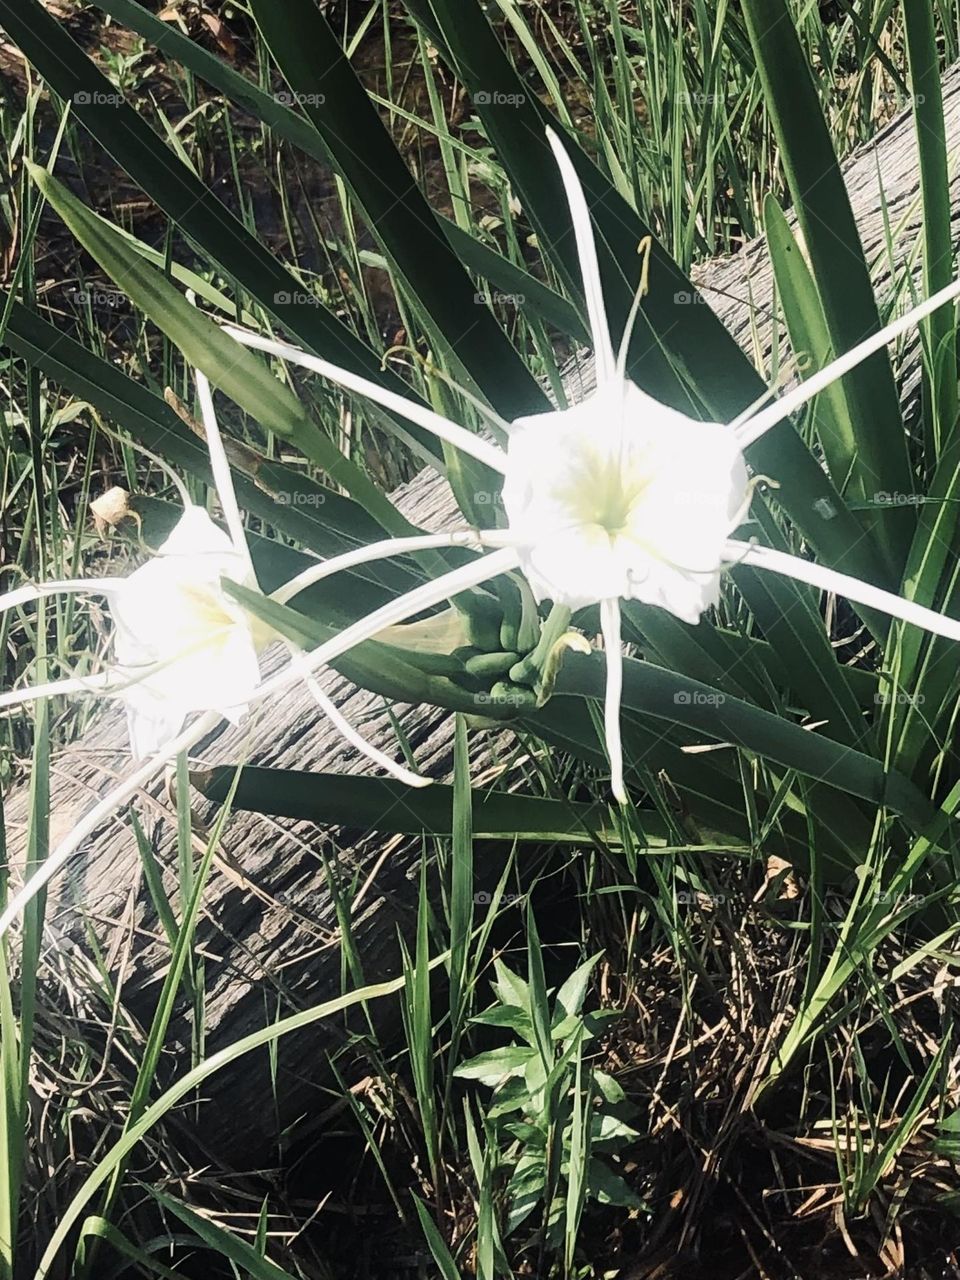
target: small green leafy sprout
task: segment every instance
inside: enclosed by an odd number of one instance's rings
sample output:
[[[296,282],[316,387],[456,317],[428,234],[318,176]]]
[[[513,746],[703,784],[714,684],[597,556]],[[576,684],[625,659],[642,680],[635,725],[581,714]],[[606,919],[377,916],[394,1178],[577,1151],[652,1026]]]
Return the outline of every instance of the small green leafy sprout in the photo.
[[[551,1005],[537,953],[527,981],[496,960],[495,1005],[472,1020],[477,1024],[509,1030],[515,1039],[501,1047],[481,1053],[456,1069],[456,1076],[490,1087],[494,1094],[482,1112],[502,1200],[502,1235],[509,1236],[540,1206],[543,1219],[533,1238],[570,1256],[585,1201],[642,1209],[642,1203],[609,1163],[639,1135],[624,1121],[631,1109],[619,1084],[609,1075],[584,1061],[584,1052],[611,1016],[610,1011],[582,1012],[590,976],[600,956],[594,956],[579,966],[556,992]]]

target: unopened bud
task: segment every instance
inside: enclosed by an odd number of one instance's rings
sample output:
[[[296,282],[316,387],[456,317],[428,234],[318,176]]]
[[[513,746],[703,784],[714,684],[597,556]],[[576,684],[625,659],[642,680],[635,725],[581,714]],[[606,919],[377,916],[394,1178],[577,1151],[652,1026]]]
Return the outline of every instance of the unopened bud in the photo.
[[[98,536],[104,537],[109,529],[113,528],[126,518],[133,518],[139,523],[140,518],[130,507],[128,491],[119,486],[113,486],[89,504]]]

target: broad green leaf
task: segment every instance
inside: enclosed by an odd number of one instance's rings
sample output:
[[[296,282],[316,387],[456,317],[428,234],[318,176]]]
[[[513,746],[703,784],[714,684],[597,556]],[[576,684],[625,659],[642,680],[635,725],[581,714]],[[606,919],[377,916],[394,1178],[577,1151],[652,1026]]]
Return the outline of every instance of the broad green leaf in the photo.
[[[266,429],[296,445],[309,459],[325,470],[335,484],[342,485],[386,530],[396,533],[410,532],[411,527],[370,479],[341,453],[332,440],[311,421],[290,389],[276,378],[265,362],[231,338],[181,294],[160,271],[145,262],[126,240],[93,213],[46,170],[27,162],[34,181],[80,242],[108,274],[181,351],[189,364],[204,371],[211,381],[247,411]]]
[[[786,0],[743,0],[743,11],[764,89],[765,98],[781,147],[782,161],[821,300],[834,353],[841,354],[881,327],[876,302],[851,206],[812,79]],[[888,355],[881,351],[848,375],[848,399],[858,451],[852,460],[851,491],[866,498],[880,491],[896,494],[911,494],[913,483],[897,390]],[[915,520],[911,507],[892,510],[877,533],[889,580],[898,584]]]
[[[393,272],[402,280],[438,350],[449,352],[499,412],[510,418],[549,409],[550,403],[485,305],[478,305],[475,286],[453,252],[435,216],[398,151],[323,14],[311,0],[286,0],[282,6],[271,0],[252,0],[252,11],[264,39],[294,95],[317,132],[335,168],[350,189]]]
[[[589,1196],[602,1204],[633,1208],[641,1207],[642,1203],[621,1177],[610,1170],[601,1158],[595,1157],[590,1160],[587,1178],[587,1191]]]
[[[589,983],[590,977],[602,954],[598,953],[583,963],[567,978],[558,991],[555,998],[555,1018],[580,1014]]]
[[[418,791],[392,779],[247,766],[242,771],[232,807],[326,824],[379,830],[396,833],[449,836],[454,833],[454,787],[438,783]],[[606,824],[605,813],[595,806],[528,796],[472,789],[473,839],[535,840],[539,842],[582,843],[586,839],[618,840],[614,829]],[[190,774],[194,785],[213,801],[221,801],[233,776],[232,766]],[[659,824],[654,814],[649,816],[655,829]]]
[[[495,1086],[505,1080],[522,1074],[536,1052],[528,1046],[507,1045],[498,1049],[487,1051],[472,1058],[458,1066],[453,1074],[461,1079],[477,1080],[489,1086]]]

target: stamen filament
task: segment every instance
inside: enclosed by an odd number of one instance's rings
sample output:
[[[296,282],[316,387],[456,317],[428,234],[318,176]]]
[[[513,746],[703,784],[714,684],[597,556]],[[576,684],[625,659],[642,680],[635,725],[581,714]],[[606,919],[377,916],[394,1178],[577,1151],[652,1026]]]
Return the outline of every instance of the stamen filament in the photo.
[[[0,694],[0,710],[20,706],[42,698],[69,694],[86,693],[119,693],[130,684],[130,680],[120,680],[113,689],[110,683],[117,680],[117,673],[113,671],[106,671],[83,677],[71,677],[26,688],[7,691]]]
[[[42,598],[62,593],[72,593],[109,594],[124,589],[125,579],[105,577],[100,579],[86,579],[54,580],[49,582],[28,584],[0,596],[0,613],[37,601]]]
[[[480,546],[487,538],[477,530],[464,530],[455,532],[419,535],[403,538],[386,539],[311,565],[270,594],[270,600],[283,604],[309,587],[333,574],[370,562],[419,551],[457,546]]]
[[[348,720],[320,686],[315,677],[302,662],[303,652],[291,644],[287,644],[293,664],[299,668],[308,689],[320,709],[343,738],[361,754],[400,781],[413,787],[422,788],[431,784],[431,780],[400,765],[366,739]]]

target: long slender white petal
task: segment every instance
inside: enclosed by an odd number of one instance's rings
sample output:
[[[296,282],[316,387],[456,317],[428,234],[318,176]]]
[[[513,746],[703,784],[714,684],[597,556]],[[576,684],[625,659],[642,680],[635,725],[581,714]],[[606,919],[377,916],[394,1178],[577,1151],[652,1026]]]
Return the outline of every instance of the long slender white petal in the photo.
[[[363,755],[400,781],[408,785],[420,788],[430,785],[431,780],[400,765],[368,741],[346,718],[324,691],[302,661],[302,651],[292,644],[287,645],[294,667],[299,668],[309,691],[320,709],[344,739]]]
[[[168,761],[183,751],[187,751],[218,723],[221,717],[214,712],[206,714],[192,726],[168,741],[158,752],[90,809],[8,903],[0,917],[0,938],[4,935],[23,909],[58,872],[76,851],[85,839],[109,816],[130,799],[158,773]]]
[[[758,568],[780,573],[818,588],[841,595],[853,603],[872,608],[931,632],[955,640],[960,640],[960,621],[943,615],[851,576],[766,547],[731,540],[727,545],[728,558]]]
[[[515,568],[518,562],[516,551],[501,549],[416,588],[349,627],[331,640],[302,656],[302,663],[292,664],[261,685],[250,703],[258,702],[273,694],[282,692],[294,683],[390,625],[397,624],[447,598]],[[0,917],[0,938],[26,905],[61,868],[98,824],[149,782],[168,760],[189,749],[223,718],[217,711],[204,714],[198,722],[173,739],[91,809],[9,903]]]
[[[233,483],[229,463],[218,426],[210,383],[202,370],[195,369],[196,383],[213,478],[218,498],[234,549],[245,562],[248,570],[253,576],[253,566]]]
[[[63,593],[83,593],[108,595],[122,590],[125,584],[125,579],[106,577],[99,579],[82,579],[60,580],[25,585],[0,596],[0,613],[35,601],[42,598]]]
[[[412,616],[472,587],[516,568],[519,561],[517,553],[511,548],[504,548],[491,553],[408,592],[347,627],[335,637],[303,656],[310,672],[329,664],[344,653],[388,627],[405,621]],[[265,681],[260,687],[251,701],[256,702],[288,688],[301,673],[288,668]]]
[[[23,705],[47,697],[70,694],[103,693],[120,695],[129,685],[131,679],[119,676],[117,672],[107,671],[88,676],[67,678],[21,689],[10,690],[0,694],[0,710]]]
[[[737,437],[742,447],[747,447],[772,427],[797,410],[835,381],[850,371],[870,356],[915,326],[926,317],[960,295],[960,278],[907,313],[832,362],[766,409],[756,414],[736,428]]]
[[[436,436],[501,473],[505,471],[505,455],[502,450],[424,406],[382,387],[376,383],[290,345],[229,325],[224,325],[224,331],[242,344],[302,366],[357,394],[362,395],[427,430]]]
[[[601,628],[604,642],[607,673],[604,712],[606,746],[611,772],[611,788],[616,799],[622,804],[628,803],[624,782],[621,728],[620,722],[623,676],[623,666],[620,607],[618,599],[604,599],[600,605]]]
[[[386,539],[311,565],[272,593],[269,598],[284,605],[293,597],[317,582],[331,575],[362,564],[418,551],[456,546],[477,546],[488,540],[480,533],[472,529],[448,533],[417,535],[406,538]]]
[[[570,158],[554,130],[548,127],[546,134],[561,173],[575,234],[584,292],[594,351],[597,386],[616,377],[617,366],[606,317],[594,235],[589,210],[581,184]]]

